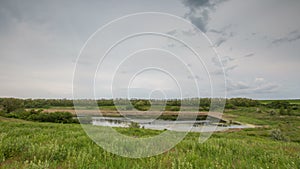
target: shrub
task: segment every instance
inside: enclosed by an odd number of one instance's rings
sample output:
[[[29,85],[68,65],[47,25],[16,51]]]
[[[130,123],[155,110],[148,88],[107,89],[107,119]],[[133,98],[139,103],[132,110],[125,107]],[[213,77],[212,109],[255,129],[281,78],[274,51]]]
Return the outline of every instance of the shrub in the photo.
[[[286,111],[287,115],[293,115],[292,108],[290,107],[288,107]]]
[[[262,113],[261,109],[257,108],[256,109],[256,113]]]
[[[265,105],[269,108],[276,108],[274,109],[284,108],[285,109],[291,106],[292,106],[288,101],[284,101],[278,100],[277,101],[273,101],[270,103],[269,103]]]
[[[169,109],[172,111],[179,111],[180,109],[181,108],[177,106],[173,106]]]
[[[135,122],[131,122],[129,126],[129,128],[140,128],[140,125],[139,124]]]
[[[289,139],[284,135],[280,129],[274,129],[276,130],[272,130],[271,133],[271,138],[275,140],[282,141],[288,141]]]
[[[125,110],[132,110],[133,109],[132,105],[126,105]]]
[[[226,103],[225,106],[226,109],[235,109],[236,108],[233,104],[229,103]]]
[[[230,104],[234,106],[241,107],[249,107],[256,106],[260,105],[258,101],[256,100],[254,100],[246,98],[231,98],[233,99],[228,99],[226,103],[227,105],[231,105]]]
[[[286,111],[285,111],[284,107],[281,107],[279,111],[279,114],[282,115],[286,115]]]
[[[268,113],[272,116],[276,115],[276,112],[273,110],[272,110]]]
[[[131,102],[134,108],[141,111],[146,111],[150,109],[151,105],[149,100],[131,100]]]
[[[15,111],[11,113],[5,114],[5,117],[11,118],[15,118],[32,121],[46,122],[63,123],[78,123],[80,122],[76,119],[73,119],[73,115],[71,113],[67,112],[59,112],[47,113],[43,113],[42,110],[35,110],[33,109],[29,111],[21,110]]]
[[[200,106],[202,107],[199,107],[199,111],[209,111],[209,107],[204,106]]]

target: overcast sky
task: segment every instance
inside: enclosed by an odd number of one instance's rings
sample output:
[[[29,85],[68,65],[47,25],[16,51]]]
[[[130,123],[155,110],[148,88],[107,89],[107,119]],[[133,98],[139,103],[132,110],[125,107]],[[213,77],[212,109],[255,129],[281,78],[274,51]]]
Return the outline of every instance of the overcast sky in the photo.
[[[179,43],[168,38],[146,35],[130,39],[111,52],[99,67],[96,74],[79,73],[81,77],[75,80],[75,90],[79,89],[83,98],[91,95],[85,93],[92,85],[91,81],[82,77],[95,77],[95,87],[96,97],[111,97],[111,89],[115,92],[114,96],[122,97],[126,88],[130,85],[130,95],[134,97],[144,97],[148,94],[154,97],[193,97],[195,89],[191,81],[196,82],[200,87],[201,97],[210,97],[211,86],[215,92],[215,96],[223,96],[222,91],[215,89],[224,85],[222,80],[226,79],[226,97],[245,97],[263,99],[300,98],[300,80],[299,76],[300,68],[300,0],[216,0],[212,1],[202,0],[162,0],[87,1],[66,0],[62,1],[0,0],[0,97],[45,98],[72,98],[72,83],[74,70],[76,63],[79,70],[82,65],[82,70],[93,69],[88,73],[95,73],[95,69],[101,57],[99,51],[94,51],[92,45],[83,51],[83,55],[77,60],[79,52],[90,36],[101,27],[113,20],[129,14],[141,12],[159,12],[168,13],[185,19],[194,24],[198,31],[189,28],[185,25],[180,26],[183,22],[162,17],[148,16],[125,20],[114,25],[95,38],[109,44],[117,41],[132,33],[136,33],[140,30],[159,30],[166,34],[187,41],[202,57],[209,70],[208,74],[202,64],[190,58],[193,54]],[[94,43],[97,49],[106,50],[105,45]],[[212,44],[200,34],[199,30],[206,34]],[[160,66],[158,70],[146,68],[154,65]],[[123,59],[139,50],[142,50],[128,59]],[[219,67],[223,65],[224,70],[209,68],[214,66]],[[214,86],[209,85],[209,78],[214,79]],[[214,46],[220,58],[212,53]],[[176,59],[173,52],[181,56]],[[143,50],[143,49],[155,48],[155,50]]]

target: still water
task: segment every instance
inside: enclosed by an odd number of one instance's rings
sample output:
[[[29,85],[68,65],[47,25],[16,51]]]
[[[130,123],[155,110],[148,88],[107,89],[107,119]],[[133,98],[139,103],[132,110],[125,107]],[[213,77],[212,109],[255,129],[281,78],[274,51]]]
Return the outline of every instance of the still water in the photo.
[[[249,128],[249,126],[243,125],[227,125],[229,126],[213,124],[212,122],[208,120],[186,121],[180,120],[182,121],[161,120],[155,119],[151,120],[147,119],[130,119],[122,117],[92,117],[92,124],[98,126],[120,127],[129,127],[129,125],[133,122],[138,123],[141,128],[156,130],[164,130],[181,131],[188,132],[186,131],[197,132],[202,132],[223,131],[235,128]]]

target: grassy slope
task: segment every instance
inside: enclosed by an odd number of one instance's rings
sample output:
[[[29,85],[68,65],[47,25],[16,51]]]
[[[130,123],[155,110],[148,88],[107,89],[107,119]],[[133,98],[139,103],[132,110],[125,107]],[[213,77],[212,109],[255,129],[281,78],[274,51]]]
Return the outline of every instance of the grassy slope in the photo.
[[[299,143],[274,141],[269,138],[269,133],[268,129],[249,129],[244,131],[233,133],[216,133],[206,142],[202,144],[198,143],[199,134],[193,133],[189,134],[185,139],[174,148],[168,152],[154,157],[139,159],[131,159],[122,157],[106,152],[87,137],[80,125],[74,124],[58,124],[27,122],[19,120],[11,120],[0,117],[0,168],[210,168],[295,168],[300,167],[300,159],[299,157],[300,147]],[[151,131],[140,129],[117,129],[122,133],[136,137],[148,135],[158,134],[160,131]]]
[[[298,111],[293,111],[294,115],[290,116],[286,115],[279,115],[279,110],[274,109],[270,109],[263,107],[257,107],[259,108],[251,107],[244,107],[246,108],[241,108],[234,110],[225,110],[224,115],[225,118],[234,120],[235,121],[252,124],[259,126],[263,126],[269,128],[269,130],[274,129],[280,129],[291,141],[298,142],[300,143],[300,115]],[[270,115],[269,111],[272,110],[276,112],[276,114],[274,115]]]

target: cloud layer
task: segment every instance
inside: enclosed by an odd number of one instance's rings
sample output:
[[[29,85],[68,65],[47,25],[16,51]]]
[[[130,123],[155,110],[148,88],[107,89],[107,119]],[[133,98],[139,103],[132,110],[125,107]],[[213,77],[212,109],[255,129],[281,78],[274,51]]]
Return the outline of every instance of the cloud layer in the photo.
[[[91,1],[87,3],[80,1],[33,1],[9,0],[0,2],[0,97],[64,98],[72,98],[72,84],[73,72],[77,56],[82,46],[89,37],[93,33],[100,27],[112,20],[131,13],[150,11],[170,13],[187,19],[208,36],[220,56],[209,58],[205,53],[201,53],[202,48],[207,48],[209,43],[198,44],[190,41],[196,49],[206,61],[219,69],[209,72],[212,77],[226,76],[227,82],[228,97],[279,98],[300,98],[300,93],[298,73],[300,69],[300,58],[299,54],[300,42],[300,23],[298,17],[300,13],[300,1],[260,0],[247,1],[231,0],[171,0],[161,1],[157,0],[149,1],[130,0],[126,2],[114,1]],[[187,84],[194,79],[205,87],[207,82],[206,74],[200,71],[193,75],[189,75],[182,69],[178,68],[178,75],[180,79],[186,80]],[[190,29],[179,32],[176,27],[165,31],[169,35],[178,36],[184,40],[196,37],[195,30]],[[154,21],[141,19],[139,23],[131,23],[120,30],[135,30],[136,24],[145,25]],[[183,45],[168,41],[163,47],[172,50],[182,49]],[[191,61],[185,64],[187,68],[201,68],[201,64]],[[90,61],[82,61],[78,64],[89,66],[95,63]],[[158,25],[166,28],[173,23],[165,22]],[[107,91],[110,87],[103,83],[101,87]],[[174,61],[162,61],[167,65],[172,65]],[[111,78],[112,72],[108,72],[103,76]],[[115,34],[106,34],[114,38]],[[143,43],[134,43],[137,47]],[[112,58],[111,63],[116,63]],[[149,59],[155,58],[149,55]],[[135,62],[137,66],[141,62]]]

